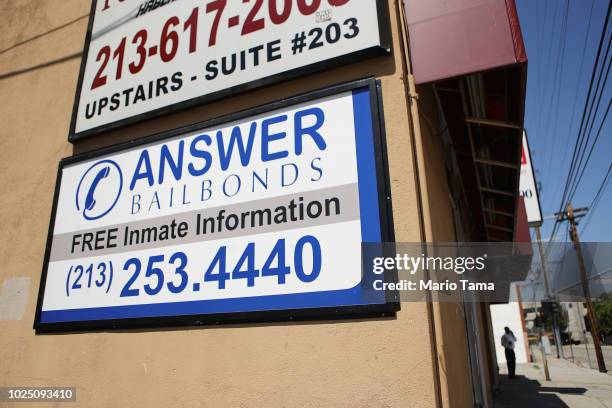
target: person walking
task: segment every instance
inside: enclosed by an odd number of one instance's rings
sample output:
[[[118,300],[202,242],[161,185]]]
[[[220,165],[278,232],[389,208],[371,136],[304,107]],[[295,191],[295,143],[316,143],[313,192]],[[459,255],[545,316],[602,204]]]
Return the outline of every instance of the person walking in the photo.
[[[505,350],[505,355],[507,363],[508,371],[508,378],[513,379],[518,378],[515,374],[516,360],[514,349],[516,341],[516,338],[514,334],[508,327],[504,327],[505,332],[501,339],[501,343]]]

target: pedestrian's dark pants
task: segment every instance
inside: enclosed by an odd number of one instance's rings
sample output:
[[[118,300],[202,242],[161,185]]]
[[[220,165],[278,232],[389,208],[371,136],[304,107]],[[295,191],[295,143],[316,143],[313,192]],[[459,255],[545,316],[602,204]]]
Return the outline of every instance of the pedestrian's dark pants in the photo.
[[[509,349],[505,349],[505,354],[508,368],[509,378],[514,378],[516,377],[515,373],[516,359],[515,355],[514,350]]]

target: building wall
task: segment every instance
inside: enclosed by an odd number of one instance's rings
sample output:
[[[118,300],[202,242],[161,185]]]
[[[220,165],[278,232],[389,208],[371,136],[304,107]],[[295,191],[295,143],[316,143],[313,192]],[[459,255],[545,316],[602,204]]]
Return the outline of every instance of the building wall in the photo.
[[[1,50],[74,20],[78,21],[0,54],[0,121],[0,185],[2,189],[0,211],[0,310],[0,386],[76,386],[79,406],[292,406],[394,406],[435,407],[437,372],[433,359],[429,306],[421,303],[404,303],[396,318],[285,324],[261,324],[141,331],[103,332],[36,336],[32,328],[58,160],[62,157],[244,109],[320,87],[374,75],[382,81],[396,240],[415,243],[421,238],[407,100],[396,2],[389,0],[394,56],[371,60],[267,88],[89,139],[73,146],[66,141],[86,25],[90,3],[86,0],[41,1],[18,0],[0,3],[0,14],[4,29],[0,34]],[[462,356],[461,345],[449,343],[450,351]]]
[[[425,238],[427,242],[443,243],[456,241],[452,211],[445,166],[445,159],[441,137],[441,130],[439,112],[432,87],[425,85],[416,88],[418,109],[417,144],[421,149],[417,148],[422,157],[420,169],[425,223]],[[435,352],[438,368],[441,398],[444,406],[451,407],[473,407],[473,395],[469,372],[468,343],[466,333],[464,304],[444,302],[431,304],[434,318]]]
[[[485,303],[478,303],[479,327],[480,341],[482,360],[482,374],[485,380],[485,399],[487,402],[487,406],[493,406],[493,390],[498,387],[498,367],[496,361],[494,346],[494,341],[492,337],[491,321],[490,314],[489,305]]]

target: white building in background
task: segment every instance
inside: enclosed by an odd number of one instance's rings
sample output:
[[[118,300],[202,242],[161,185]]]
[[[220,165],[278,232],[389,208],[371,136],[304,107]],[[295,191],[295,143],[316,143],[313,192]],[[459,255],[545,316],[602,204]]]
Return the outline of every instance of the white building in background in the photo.
[[[567,331],[570,333],[572,341],[581,343],[588,342],[587,335],[590,340],[590,333],[586,331],[585,317],[587,313],[585,308],[582,302],[565,302],[561,304],[567,314],[568,320],[568,326]]]
[[[513,331],[517,339],[515,347],[516,363],[528,363],[526,344],[526,333],[524,333],[520,312],[520,307],[518,302],[511,302],[504,304],[496,304],[490,306],[492,324],[495,341],[496,358],[498,363],[505,363],[505,355],[503,346],[501,344],[501,338],[504,333],[504,327],[507,326]]]

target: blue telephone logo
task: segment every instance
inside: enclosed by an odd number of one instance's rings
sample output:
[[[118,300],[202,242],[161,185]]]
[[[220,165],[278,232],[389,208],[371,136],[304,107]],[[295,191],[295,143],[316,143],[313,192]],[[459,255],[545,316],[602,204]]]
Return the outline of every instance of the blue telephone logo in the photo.
[[[123,179],[121,170],[117,163],[111,160],[103,160],[94,164],[84,173],[79,182],[76,192],[76,208],[86,220],[96,220],[102,218],[112,210],[118,201],[122,190],[123,183]]]

